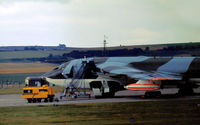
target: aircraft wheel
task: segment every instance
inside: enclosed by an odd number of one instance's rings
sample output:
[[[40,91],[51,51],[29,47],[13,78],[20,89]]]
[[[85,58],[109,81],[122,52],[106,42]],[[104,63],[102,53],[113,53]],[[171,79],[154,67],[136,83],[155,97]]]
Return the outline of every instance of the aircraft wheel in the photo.
[[[151,97],[151,96],[150,92],[145,92],[145,96],[143,97],[147,98]]]
[[[115,94],[115,92],[110,92],[108,93],[103,93],[102,96],[104,98],[113,98]]]
[[[156,97],[160,97],[161,96],[161,92],[159,91],[155,91],[151,92],[145,92],[145,98]]]
[[[95,96],[96,99],[98,99],[102,98],[102,96]]]
[[[161,97],[161,92],[159,91],[158,90],[155,94],[156,97]]]
[[[48,98],[46,98],[45,97],[44,102],[48,102]]]
[[[179,88],[178,95],[193,95],[194,93],[193,88],[191,86],[186,84],[187,85],[184,85],[180,87]]]

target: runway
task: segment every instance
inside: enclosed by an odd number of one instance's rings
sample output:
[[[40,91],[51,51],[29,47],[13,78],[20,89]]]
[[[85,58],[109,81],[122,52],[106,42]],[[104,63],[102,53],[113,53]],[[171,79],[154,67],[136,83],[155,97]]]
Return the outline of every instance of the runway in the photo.
[[[93,95],[91,98],[85,97],[78,97],[77,99],[65,98],[61,100],[58,101],[60,102],[54,102],[56,101],[49,103],[42,102],[40,103],[27,103],[27,100],[23,99],[22,100],[21,94],[14,94],[4,95],[0,95],[0,107],[15,106],[21,106],[40,105],[50,105],[69,104],[73,104],[92,103],[100,103],[119,102],[129,102],[148,101],[159,101],[178,100],[185,100],[200,99],[200,88],[194,90],[195,93],[199,93],[192,96],[176,96],[176,94],[178,91],[178,89],[165,89],[161,90],[162,96],[158,98],[149,98],[151,99],[142,98],[145,92],[141,91],[132,91],[128,90],[122,91],[117,92],[114,98],[95,99]],[[61,94],[56,94],[56,98],[59,98],[59,95]]]

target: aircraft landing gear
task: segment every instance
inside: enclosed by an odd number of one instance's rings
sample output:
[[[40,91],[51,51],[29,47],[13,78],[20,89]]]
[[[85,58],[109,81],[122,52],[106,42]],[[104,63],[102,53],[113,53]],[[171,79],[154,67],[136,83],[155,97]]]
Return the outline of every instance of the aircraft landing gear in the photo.
[[[115,92],[110,92],[106,93],[102,93],[102,98],[113,98],[115,94]]]
[[[191,84],[186,84],[179,87],[178,95],[193,95],[194,93],[193,89]]]
[[[156,97],[160,97],[161,96],[161,92],[159,91],[147,91],[146,93],[145,91],[145,96],[143,97],[147,98]]]
[[[68,87],[66,88],[65,89],[61,94],[60,92],[60,98],[61,100],[64,96],[65,98],[68,93],[69,89]]]
[[[68,96],[72,98],[72,99],[76,99],[77,98],[77,94],[74,92],[76,92],[76,88],[72,87],[68,88],[66,88],[62,94],[61,92],[60,99],[62,99],[64,97]]]

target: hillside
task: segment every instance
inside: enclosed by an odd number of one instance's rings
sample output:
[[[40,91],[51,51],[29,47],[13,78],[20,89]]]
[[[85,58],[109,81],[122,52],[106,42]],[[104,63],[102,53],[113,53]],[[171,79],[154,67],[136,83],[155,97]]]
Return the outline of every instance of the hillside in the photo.
[[[88,57],[100,56],[98,57],[104,56],[103,53],[103,49],[102,47],[92,48],[70,48],[60,49],[54,50],[56,49],[49,50],[52,48],[46,49],[42,49],[37,46],[29,47],[33,49],[27,50],[8,51],[14,47],[8,48],[10,47],[5,48],[8,50],[0,51],[0,62],[38,62],[36,61],[51,63],[61,63],[69,60],[75,58],[81,58],[85,56]],[[200,43],[175,43],[173,44],[163,44],[145,45],[125,46],[106,47],[106,56],[158,56],[200,56]]]

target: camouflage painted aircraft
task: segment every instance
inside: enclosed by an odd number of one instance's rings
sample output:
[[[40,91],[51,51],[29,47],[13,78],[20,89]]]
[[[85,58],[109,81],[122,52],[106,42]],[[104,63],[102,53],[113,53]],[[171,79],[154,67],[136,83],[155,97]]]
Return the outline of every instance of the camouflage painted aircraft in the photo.
[[[115,92],[126,89],[133,90],[146,91],[146,96],[150,95],[158,92],[160,95],[159,89],[162,89],[169,85],[175,86],[179,88],[179,93],[189,94],[193,92],[193,88],[200,86],[200,57],[152,57],[140,56],[138,57],[101,57],[82,59],[78,59],[72,60],[61,65],[49,72],[43,75],[48,82],[68,88],[72,86],[78,88],[90,88],[98,96],[114,96]],[[84,79],[84,85],[82,82]]]

